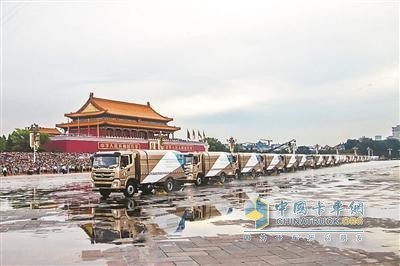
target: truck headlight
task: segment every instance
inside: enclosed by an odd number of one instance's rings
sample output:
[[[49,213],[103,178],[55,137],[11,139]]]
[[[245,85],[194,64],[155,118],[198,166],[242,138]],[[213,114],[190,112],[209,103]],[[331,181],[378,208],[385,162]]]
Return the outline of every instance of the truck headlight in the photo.
[[[116,180],[112,182],[112,188],[119,188],[120,186],[120,181],[118,180]]]

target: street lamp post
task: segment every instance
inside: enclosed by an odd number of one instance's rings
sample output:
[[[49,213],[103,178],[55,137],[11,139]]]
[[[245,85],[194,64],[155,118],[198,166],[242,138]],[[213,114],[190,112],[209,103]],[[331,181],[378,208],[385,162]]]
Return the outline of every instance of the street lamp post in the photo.
[[[319,154],[319,149],[320,145],[318,144],[316,144],[315,147],[315,153],[318,154]]]
[[[35,165],[36,161],[36,153],[39,147],[40,143],[40,137],[39,128],[38,124],[34,123],[28,128],[27,128],[30,132],[30,146],[33,150],[33,162]]]
[[[231,137],[226,141],[228,141],[230,152],[232,153],[234,152],[235,144],[236,144],[236,140],[232,137]]]
[[[157,139],[158,143],[158,149],[161,150],[163,149],[164,142],[165,138],[165,136],[161,130],[158,134],[155,134],[155,136],[158,140]]]
[[[367,147],[368,156],[371,156],[371,150],[373,150],[369,147]]]

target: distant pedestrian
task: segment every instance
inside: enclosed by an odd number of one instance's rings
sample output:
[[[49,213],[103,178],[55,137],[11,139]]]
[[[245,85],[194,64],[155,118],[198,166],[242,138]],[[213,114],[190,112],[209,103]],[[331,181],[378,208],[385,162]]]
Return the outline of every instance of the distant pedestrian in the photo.
[[[2,170],[3,176],[7,176],[7,168],[5,167],[4,166]]]

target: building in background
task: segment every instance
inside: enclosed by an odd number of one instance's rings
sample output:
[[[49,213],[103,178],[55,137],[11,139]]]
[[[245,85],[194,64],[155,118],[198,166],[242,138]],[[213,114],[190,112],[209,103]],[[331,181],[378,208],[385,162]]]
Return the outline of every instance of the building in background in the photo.
[[[189,141],[179,140],[174,138],[174,133],[180,129],[179,127],[168,125],[173,119],[160,114],[153,109],[149,102],[145,105],[100,98],[95,97],[91,92],[89,98],[85,103],[78,111],[65,114],[68,120],[66,123],[60,123],[55,126],[62,129],[63,132],[58,134],[50,134],[50,141],[46,147],[49,151],[72,152],[94,152],[104,150],[139,149],[160,149],[177,150],[185,152],[200,151],[206,150],[206,144],[199,141]]]
[[[56,128],[39,127],[39,133],[46,134],[50,136],[50,137],[52,136],[56,136],[61,134],[60,130],[59,130]]]
[[[88,100],[78,111],[65,114],[66,118],[73,120],[70,122],[57,124],[56,126],[63,129],[67,135],[81,136],[110,137],[133,138],[154,139],[156,135],[160,133],[169,138],[173,137],[174,132],[181,128],[169,125],[167,124],[174,119],[162,115],[155,111],[151,106],[149,102],[145,105],[105,99],[94,97],[93,93],[91,93]]]
[[[398,126],[392,127],[392,136],[388,137],[391,138],[395,139],[400,140],[400,125],[396,125]]]

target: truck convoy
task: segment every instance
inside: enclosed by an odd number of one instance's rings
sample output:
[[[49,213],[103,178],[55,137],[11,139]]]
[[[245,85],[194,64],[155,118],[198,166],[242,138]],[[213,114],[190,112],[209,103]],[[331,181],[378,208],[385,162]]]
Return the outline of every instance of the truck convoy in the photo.
[[[336,165],[347,162],[375,160],[377,157],[360,156],[330,155],[274,154],[242,153],[212,152],[186,153],[170,150],[126,150],[118,151],[97,152],[92,157],[92,171],[91,176],[95,190],[99,191],[102,196],[106,198],[113,192],[122,192],[127,197],[131,197],[140,190],[147,193],[158,187],[162,187],[168,193],[179,188],[185,183],[193,183],[198,186],[215,181],[222,183],[234,178],[239,179],[247,176],[254,177],[275,172],[277,174],[284,171],[293,171],[310,167],[317,168],[324,166]]]

